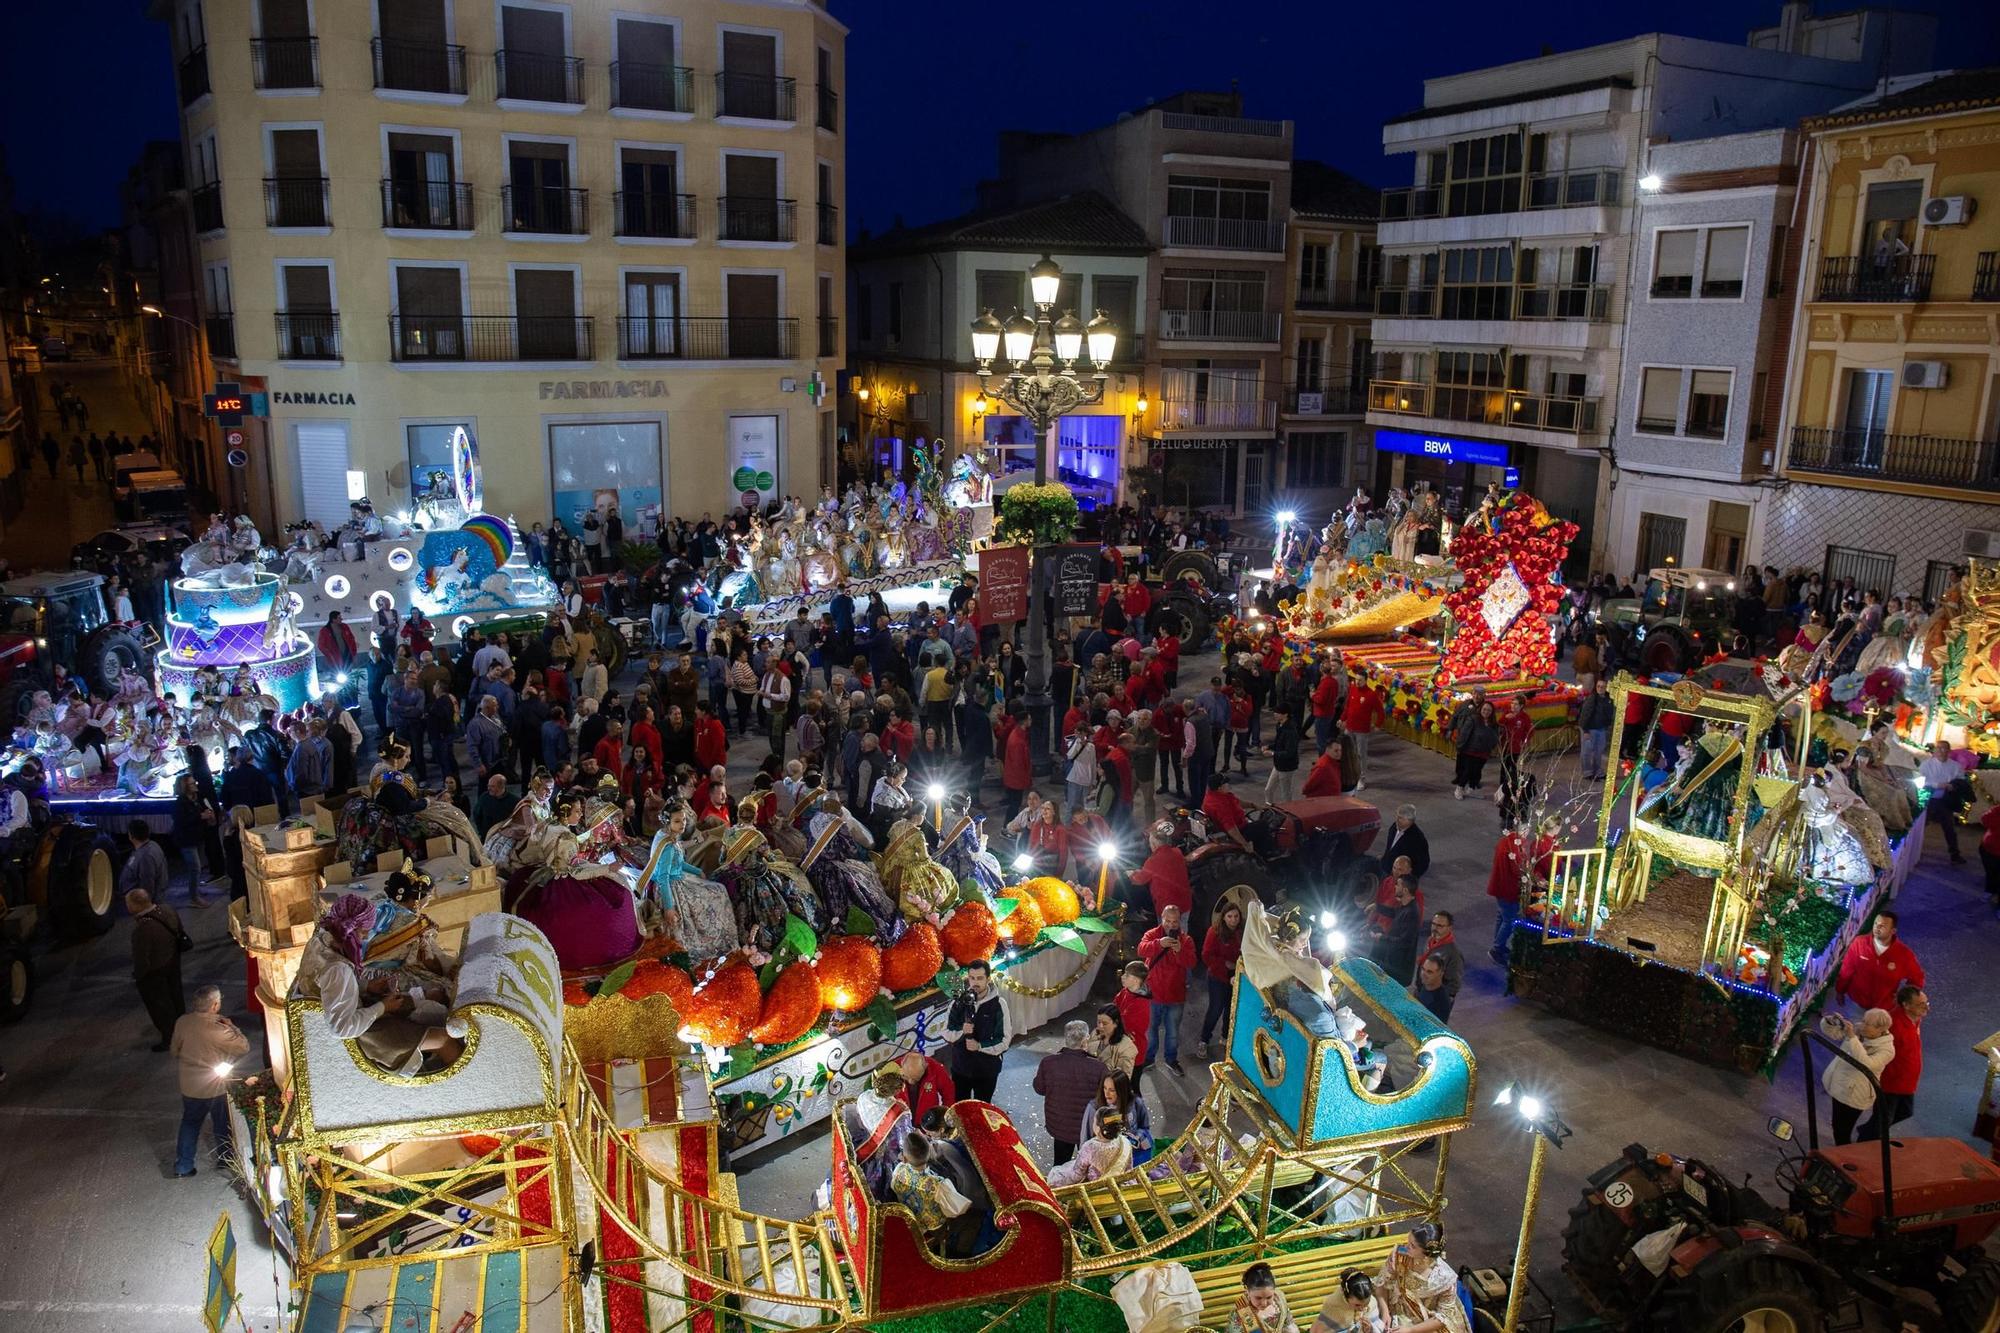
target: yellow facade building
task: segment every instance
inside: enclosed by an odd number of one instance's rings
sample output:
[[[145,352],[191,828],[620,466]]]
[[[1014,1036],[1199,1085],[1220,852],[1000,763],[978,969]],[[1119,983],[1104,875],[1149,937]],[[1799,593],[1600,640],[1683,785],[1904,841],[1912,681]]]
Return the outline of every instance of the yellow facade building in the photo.
[[[406,507],[447,466],[453,430],[463,425],[479,444],[487,508],[529,523],[617,506],[630,537],[643,536],[661,514],[725,513],[745,492],[810,494],[833,476],[833,395],[841,347],[844,27],[811,0],[500,0],[485,6],[450,0],[155,0],[154,15],[172,25],[192,212],[199,237],[203,323],[217,378],[266,395],[268,413],[215,442],[247,453],[237,489],[260,522],[341,521],[358,493],[389,513]]]
[[[1894,79],[1883,94],[1808,122],[1807,195],[1802,206],[1802,301],[1792,330],[1783,425],[1786,486],[1777,497],[1764,557],[1781,568],[1808,567],[1888,595],[1941,592],[1967,555],[2000,556],[2000,181],[2000,69]]]

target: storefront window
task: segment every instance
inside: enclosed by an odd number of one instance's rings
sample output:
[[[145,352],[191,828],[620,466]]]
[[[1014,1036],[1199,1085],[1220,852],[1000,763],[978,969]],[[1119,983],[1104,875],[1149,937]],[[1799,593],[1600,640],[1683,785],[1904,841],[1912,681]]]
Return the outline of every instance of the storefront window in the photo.
[[[599,422],[549,425],[553,512],[574,533],[579,529],[584,514],[593,509],[604,515],[616,506],[629,539],[643,539],[657,532],[663,500],[662,424],[655,422]]]
[[[1051,478],[1069,486],[1084,511],[1116,503],[1122,430],[1121,418],[1105,415],[1077,415],[1061,418],[1057,427],[1057,445]],[[1036,443],[1031,426],[1024,417],[990,414],[984,421],[984,440],[999,461],[998,489],[1020,481],[1033,481],[1036,458]]]
[[[1238,459],[1243,442],[1229,439],[1178,439],[1163,445],[1157,453],[1162,471],[1162,502],[1168,506],[1186,509],[1211,508],[1234,513],[1237,503]]]
[[[463,422],[413,424],[405,426],[410,476],[410,497],[412,502],[436,489],[448,494],[451,490],[452,442],[455,432],[462,430],[473,434],[473,423]]]

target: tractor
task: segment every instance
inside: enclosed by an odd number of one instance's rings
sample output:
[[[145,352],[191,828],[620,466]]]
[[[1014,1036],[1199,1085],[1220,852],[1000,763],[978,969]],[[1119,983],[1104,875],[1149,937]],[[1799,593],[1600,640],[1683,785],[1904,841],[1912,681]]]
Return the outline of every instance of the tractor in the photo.
[[[1200,549],[1172,553],[1161,566],[1161,582],[1151,589],[1153,606],[1148,623],[1155,632],[1172,628],[1188,652],[1197,651],[1206,644],[1218,621],[1237,615],[1235,595],[1225,589],[1224,576],[1214,556]]]
[[[96,697],[107,698],[118,692],[122,674],[129,670],[150,677],[157,636],[144,622],[116,622],[109,618],[103,593],[105,578],[87,570],[28,574],[0,582],[0,723],[8,732],[19,722],[33,693],[53,685],[53,662],[71,665]]]
[[[26,1012],[34,981],[29,942],[39,924],[46,919],[58,943],[81,942],[105,933],[113,922],[118,895],[116,849],[113,840],[94,827],[52,812],[44,794],[39,762],[32,759],[0,782],[26,802],[27,822],[0,842],[0,1024],[15,1021]]]
[[[1204,931],[1216,900],[1234,886],[1249,885],[1268,906],[1280,898],[1301,904],[1314,918],[1326,910],[1343,917],[1364,886],[1372,890],[1380,876],[1380,865],[1366,854],[1380,831],[1381,815],[1377,807],[1356,797],[1340,796],[1302,798],[1274,805],[1252,807],[1246,835],[1258,852],[1254,856],[1211,827],[1210,821],[1197,811],[1178,810],[1171,816],[1178,844],[1186,856],[1193,899],[1192,928],[1197,934]]]
[[[1812,1046],[1819,1044],[1860,1071],[1883,1098],[1873,1073],[1817,1030],[1806,1030],[1801,1045],[1807,1088],[1807,1146],[1784,1157],[1774,1177],[1784,1199],[1775,1204],[1748,1183],[1734,1184],[1709,1164],[1635,1146],[1592,1176],[1564,1231],[1565,1270],[1584,1298],[1615,1328],[1683,1333],[1825,1333],[1833,1329],[1891,1333],[1993,1333],[2000,1328],[2000,1263],[1983,1245],[2000,1223],[2000,1167],[1959,1139],[1894,1139],[1885,1121],[1875,1141],[1821,1147]],[[1773,1117],[1770,1130],[1780,1142],[1793,1143],[1794,1126]]]
[[[1713,569],[1653,568],[1640,598],[1607,600],[1598,612],[1599,625],[1628,662],[1636,658],[1636,670],[1644,675],[1691,670],[1712,654],[1726,649],[1732,633],[1736,584],[1732,575]]]

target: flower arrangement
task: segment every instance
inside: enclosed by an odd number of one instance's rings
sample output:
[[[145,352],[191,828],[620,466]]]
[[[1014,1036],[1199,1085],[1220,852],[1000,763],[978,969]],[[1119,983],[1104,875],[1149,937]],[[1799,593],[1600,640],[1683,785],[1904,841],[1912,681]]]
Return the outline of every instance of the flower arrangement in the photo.
[[[1501,679],[1517,675],[1547,678],[1556,672],[1554,623],[1564,594],[1557,576],[1570,544],[1579,530],[1576,524],[1556,519],[1526,492],[1511,492],[1494,508],[1488,522],[1468,522],[1453,541],[1452,557],[1464,583],[1444,598],[1456,629],[1438,671],[1438,683],[1445,686],[1463,678]]]
[[[1044,484],[1025,483],[1014,485],[1000,495],[994,538],[996,542],[1036,545],[1055,545],[1073,540],[1079,512],[1078,502],[1068,487],[1060,483],[1052,482]]]

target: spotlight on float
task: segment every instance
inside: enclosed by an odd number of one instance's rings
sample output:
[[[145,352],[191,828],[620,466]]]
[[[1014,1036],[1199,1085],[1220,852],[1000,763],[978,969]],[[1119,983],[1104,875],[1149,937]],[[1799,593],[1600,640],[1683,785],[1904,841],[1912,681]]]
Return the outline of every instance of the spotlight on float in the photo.
[[[1350,943],[1346,934],[1338,930],[1333,930],[1328,932],[1325,938],[1325,943],[1328,950],[1337,955],[1345,954]]]
[[[927,796],[933,802],[942,802],[946,796],[946,789],[942,783],[931,783],[928,789]]]
[[[1318,923],[1322,929],[1331,930],[1337,925],[1338,919],[1332,911],[1322,911],[1318,917]]]
[[[1111,843],[1100,843],[1096,849],[1097,855],[1101,863],[1108,865],[1116,860],[1118,852],[1116,845]]]
[[[336,674],[336,685],[343,687],[348,683],[349,677],[347,672],[341,672]]]
[[[1034,857],[1023,851],[1016,856],[1013,863],[1016,870],[1024,873],[1032,869],[1034,865]]]
[[[1294,511],[1289,510],[1279,511],[1276,516],[1278,522],[1282,525],[1289,525],[1296,521],[1296,515]]]

